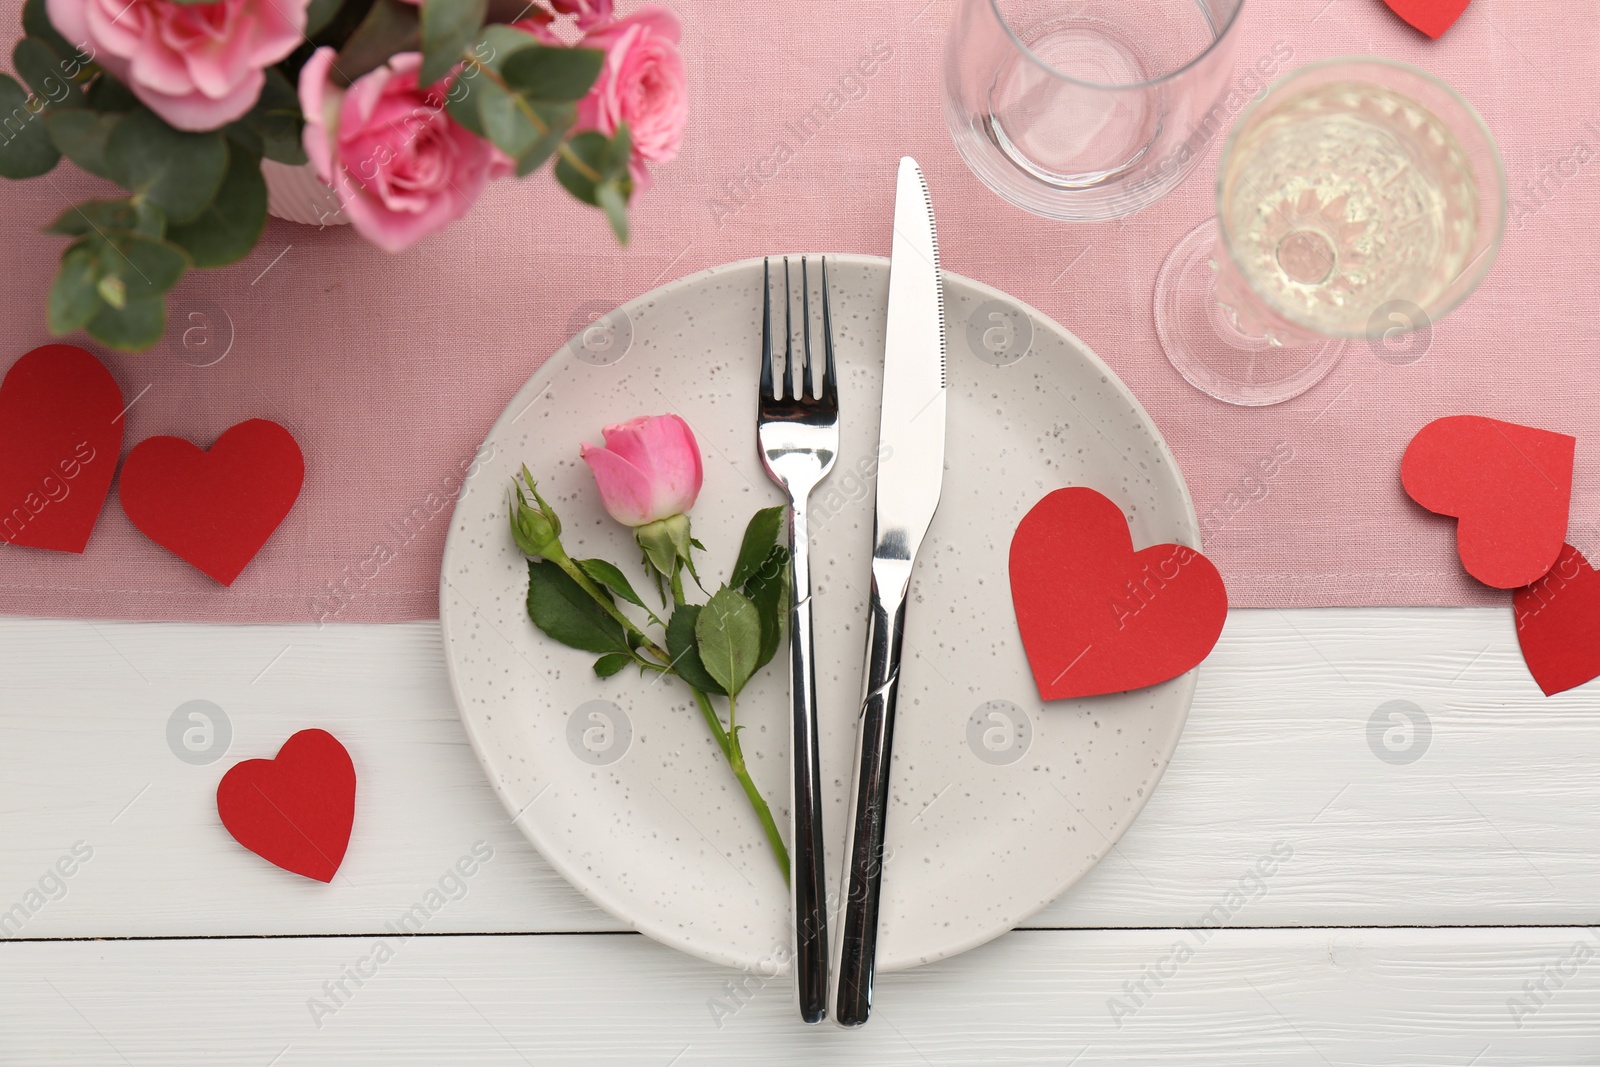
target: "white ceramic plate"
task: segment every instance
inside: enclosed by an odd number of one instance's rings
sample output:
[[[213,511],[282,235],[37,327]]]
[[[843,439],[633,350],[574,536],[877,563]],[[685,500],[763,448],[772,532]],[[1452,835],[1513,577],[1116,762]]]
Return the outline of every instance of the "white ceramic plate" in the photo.
[[[705,453],[705,486],[691,515],[708,587],[728,573],[749,515],[784,500],[758,463],[755,439],[762,264],[757,260],[725,265],[672,282],[604,317],[560,349],[517,393],[493,428],[453,516],[442,569],[441,616],[452,685],[468,732],[493,786],[521,830],[559,872],[600,907],[659,941],[717,963],[750,968],[780,967],[790,945],[787,892],[755,819],[683,686],[627,672],[603,681],[590,671],[594,656],[557,645],[535,629],[524,614],[526,568],[507,531],[506,498],[512,475],[525,461],[564,520],[567,551],[632,566],[639,555],[627,531],[607,518],[577,447],[601,440],[601,426],[638,415],[676,412],[691,424]],[[895,742],[879,956],[881,970],[902,969],[971,949],[1024,921],[1084,875],[1127,829],[1154,789],[1178,740],[1194,691],[1194,673],[1130,694],[1042,704],[1031,678],[1014,620],[1007,574],[1008,541],[1022,515],[1052,488],[1087,484],[1121,504],[1138,547],[1167,540],[1199,545],[1193,509],[1180,473],[1152,421],[1109,369],[1061,326],[989,287],[946,273],[949,405],[944,495],[913,576]],[[829,256],[843,427],[840,462],[813,498],[814,608],[829,869],[837,885],[861,681],[888,261],[865,256]],[[780,655],[740,697],[743,744],[754,778],[787,828],[786,676]]]

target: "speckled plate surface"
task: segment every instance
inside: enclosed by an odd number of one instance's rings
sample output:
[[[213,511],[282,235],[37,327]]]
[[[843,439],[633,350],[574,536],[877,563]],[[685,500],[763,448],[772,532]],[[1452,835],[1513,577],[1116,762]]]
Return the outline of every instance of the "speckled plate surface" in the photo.
[[[714,962],[753,969],[781,966],[790,945],[787,890],[748,806],[682,685],[624,674],[602,681],[591,672],[593,656],[557,645],[535,630],[523,611],[527,572],[506,528],[505,501],[512,475],[525,461],[564,520],[567,550],[631,565],[638,555],[627,532],[606,517],[577,448],[612,421],[674,411],[693,426],[705,455],[705,484],[692,516],[708,587],[727,574],[751,512],[784,500],[762,471],[754,441],[762,266],[758,259],[715,268],[668,284],[597,320],[548,360],[511,401],[493,428],[454,513],[444,557],[440,606],[451,680],[465,725],[489,778],[517,825],[557,870],[600,907],[659,941]],[[913,577],[894,756],[879,960],[882,970],[902,969],[971,949],[1021,923],[1082,877],[1130,826],[1160,778],[1182,730],[1195,687],[1194,674],[1120,696],[1042,704],[1030,676],[1013,617],[1006,566],[1010,535],[1023,514],[1052,488],[1087,484],[1121,504],[1138,546],[1166,540],[1198,545],[1196,517],[1182,478],[1154,424],[1111,371],[1060,325],[983,284],[945,274],[949,353],[948,451],[943,497]],[[888,261],[864,256],[829,256],[843,424],[841,460],[813,498],[814,603],[829,869],[837,885],[861,678]],[[765,668],[739,700],[747,762],[783,826],[787,826],[786,671]]]

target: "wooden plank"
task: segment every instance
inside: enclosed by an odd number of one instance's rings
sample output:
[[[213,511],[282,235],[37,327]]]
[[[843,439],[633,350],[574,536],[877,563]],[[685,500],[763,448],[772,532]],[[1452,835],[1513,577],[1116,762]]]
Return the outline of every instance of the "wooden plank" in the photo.
[[[54,898],[2,933],[28,937],[272,933],[372,933],[412,906],[481,840],[495,853],[467,884],[465,895],[430,917],[428,931],[578,931],[622,928],[571,890],[523,841],[490,792],[460,727],[446,683],[437,626],[230,627],[0,619],[0,913],[21,900],[79,840],[94,852]],[[1600,747],[1600,689],[1590,686],[1547,701],[1530,682],[1518,655],[1509,609],[1234,611],[1219,648],[1204,669],[1194,713],[1168,774],[1136,826],[1089,877],[1028,925],[1084,927],[1186,926],[1222,907],[1233,926],[1584,923],[1597,920],[1592,887],[1600,882],[1600,793],[1592,782]],[[331,888],[275,870],[229,841],[214,816],[214,784],[233,761],[272,754],[287,735],[308,725],[329,728],[349,745],[360,771],[357,827],[345,866]],[[213,700],[230,718],[234,735],[226,758],[203,767],[182,762],[167,746],[167,721],[182,703]],[[1372,715],[1398,699],[1420,708],[1432,731],[1420,758],[1407,764],[1368,736]],[[1292,851],[1268,876],[1252,873],[1275,846]]]
[[[1016,932],[964,956],[880,981],[875,1018],[863,1031],[803,1027],[793,1013],[787,981],[711,967],[634,935],[454,936],[390,939],[392,954],[381,960],[374,938],[33,943],[0,944],[0,1062],[34,1065],[64,1062],[270,1067],[313,1065],[735,1064],[906,1067],[961,1063],[1327,1066],[1333,1064],[1552,1066],[1600,1063],[1595,1037],[1600,1001],[1597,931],[1580,929],[1360,930],[1225,930],[1206,937],[1185,931]]]

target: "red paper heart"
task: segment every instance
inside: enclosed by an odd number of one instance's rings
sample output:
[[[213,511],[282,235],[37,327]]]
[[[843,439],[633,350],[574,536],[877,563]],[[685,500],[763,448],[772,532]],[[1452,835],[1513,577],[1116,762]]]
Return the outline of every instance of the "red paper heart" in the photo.
[[[1055,490],[1034,506],[1019,524],[1010,546],[1010,582],[1020,633],[1042,699],[1051,700],[1119,692],[1149,686],[1183,674],[1199,664],[1214,646],[1227,616],[1226,589],[1214,565],[1194,548],[1165,543],[1134,552],[1128,521],[1114,503],[1093,489],[1075,487]]]
[[[1425,509],[1458,518],[1457,548],[1466,571],[1490,587],[1512,589],[1535,582],[1552,568],[1565,540],[1576,441],[1567,435],[1478,416],[1463,415],[1437,419],[1421,429],[1408,446],[1401,464],[1401,479],[1406,492]]]
[[[217,789],[217,811],[225,828],[243,846],[281,868],[324,882],[331,882],[345,855],[353,821],[356,780],[353,764],[346,749],[335,737],[319,728],[299,731],[286,741],[274,759],[251,759],[238,764],[226,772]]]
[[[304,476],[304,458],[290,431],[269,420],[251,419],[229,428],[208,451],[180,438],[165,436],[148,438],[132,448],[124,464],[118,494],[129,520],[147,536],[224,585],[231,583],[271,536],[296,501]]]
[[[1386,4],[1407,23],[1432,38],[1437,39],[1456,22],[1468,5],[1469,0],[1385,0]]]
[[[53,344],[33,349],[15,362],[0,383],[0,542],[77,553],[83,552],[112,481],[123,438],[123,395],[114,378],[99,360],[85,350],[71,345]]]
[[[1600,571],[1594,570],[1578,549],[1565,544],[1555,565],[1541,580],[1514,592],[1513,604],[1519,642],[1526,664],[1541,690],[1548,696],[1572,689],[1600,675]]]

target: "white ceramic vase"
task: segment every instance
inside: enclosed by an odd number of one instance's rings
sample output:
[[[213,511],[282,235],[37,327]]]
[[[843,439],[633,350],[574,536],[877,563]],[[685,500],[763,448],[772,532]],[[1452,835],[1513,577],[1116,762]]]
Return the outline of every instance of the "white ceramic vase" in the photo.
[[[262,170],[268,193],[268,211],[272,216],[289,221],[313,226],[344,225],[350,221],[341,210],[337,196],[317,175],[310,163],[292,166],[269,160],[262,160]]]

